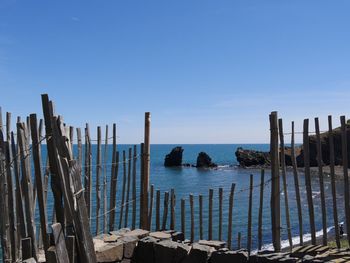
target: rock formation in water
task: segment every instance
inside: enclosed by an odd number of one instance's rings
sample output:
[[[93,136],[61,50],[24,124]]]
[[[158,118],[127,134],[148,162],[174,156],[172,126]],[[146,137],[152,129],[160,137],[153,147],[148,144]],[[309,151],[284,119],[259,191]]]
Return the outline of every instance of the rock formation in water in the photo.
[[[204,152],[201,152],[198,154],[196,167],[199,168],[212,168],[217,167],[217,164],[213,163],[212,160],[208,154]]]
[[[169,167],[183,166],[182,165],[182,160],[183,148],[179,146],[174,148],[173,148],[171,152],[170,153],[166,155],[164,162],[164,166]]]

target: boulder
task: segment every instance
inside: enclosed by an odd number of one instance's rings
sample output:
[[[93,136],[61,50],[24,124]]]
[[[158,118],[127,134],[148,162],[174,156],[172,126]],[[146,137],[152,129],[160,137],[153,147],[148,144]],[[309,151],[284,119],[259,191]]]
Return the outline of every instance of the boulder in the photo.
[[[182,157],[183,151],[182,147],[178,146],[178,147],[173,148],[171,152],[165,156],[164,166],[169,167],[183,166],[182,165]]]
[[[248,262],[248,253],[245,251],[230,251],[226,249],[219,249],[221,250],[215,251],[213,252],[209,261],[211,263],[232,263],[230,262],[244,263]]]
[[[154,244],[159,240],[149,236],[142,239],[138,242],[133,254],[132,261],[134,263],[154,263],[155,258],[154,251]]]
[[[97,262],[110,262],[121,261],[123,258],[123,243],[118,241],[118,242],[109,243],[105,243],[101,246],[97,247],[95,246]]]
[[[243,149],[242,147],[238,147],[235,153],[236,157],[236,158],[240,166],[244,167],[259,166],[266,166],[270,165],[271,159],[270,161],[270,156],[269,152],[265,152],[252,150]]]
[[[196,167],[199,168],[210,168],[217,167],[217,164],[213,163],[212,160],[208,154],[204,152],[201,152],[198,154]]]
[[[188,255],[184,260],[183,263],[207,263],[209,257],[213,249],[211,247],[203,245],[201,245],[197,243],[196,243],[194,244],[193,244],[191,249]]]

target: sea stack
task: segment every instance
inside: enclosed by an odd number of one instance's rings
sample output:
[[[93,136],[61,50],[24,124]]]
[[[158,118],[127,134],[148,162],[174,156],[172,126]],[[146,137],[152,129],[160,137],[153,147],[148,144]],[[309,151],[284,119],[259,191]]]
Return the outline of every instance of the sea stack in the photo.
[[[217,167],[217,164],[213,163],[212,160],[208,154],[204,152],[201,152],[198,154],[196,167],[199,168],[210,168]]]
[[[178,146],[174,148],[173,148],[171,152],[170,153],[166,155],[164,162],[164,166],[167,167],[171,167],[182,166],[182,160],[183,148],[179,146]]]

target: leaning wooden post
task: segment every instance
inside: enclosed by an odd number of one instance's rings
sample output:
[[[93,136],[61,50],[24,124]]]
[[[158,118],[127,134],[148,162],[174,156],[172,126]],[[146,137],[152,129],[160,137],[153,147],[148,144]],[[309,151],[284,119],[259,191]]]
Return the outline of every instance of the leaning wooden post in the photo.
[[[82,137],[81,128],[77,128],[76,130],[77,134],[77,138],[78,152],[77,161],[78,159],[78,164],[79,164],[81,168],[82,166],[82,155],[83,157],[82,148]]]
[[[228,232],[227,237],[228,235],[227,241],[227,245],[230,250],[232,247],[232,222],[233,206],[234,194],[235,186],[234,182],[231,186],[231,188],[229,200],[229,206],[228,223]]]
[[[101,196],[100,189],[100,177],[102,168],[101,165],[101,128],[99,125],[97,128],[97,150],[96,169],[96,186],[95,184],[96,193],[96,235],[98,235],[100,231],[100,226],[99,221],[100,213],[99,215],[100,209]]]
[[[156,231],[159,231],[160,229],[160,190],[157,190],[156,193]]]
[[[135,229],[136,225],[136,197],[136,171],[137,153],[137,147],[138,146],[134,145],[133,152],[133,165],[132,172],[132,200],[133,198],[132,205],[132,229]],[[151,222],[150,225],[151,227]],[[152,195],[153,197],[153,194]]]
[[[126,204],[125,213],[125,218],[124,227],[126,228],[128,225],[129,207],[129,199],[130,193],[131,175],[131,166],[132,152],[132,148],[129,148],[128,153],[128,163],[127,184],[126,195],[126,199],[125,206]],[[148,218],[148,215],[147,216]]]
[[[107,204],[107,169],[108,151],[108,125],[106,125],[105,136],[105,143],[104,147],[103,164],[104,164],[103,171],[103,193],[104,199],[103,212],[103,221],[104,233],[107,233],[107,213],[108,209]]]
[[[173,230],[175,229],[175,201],[176,203],[175,194],[175,190],[173,189],[171,189],[170,200],[170,208],[171,206],[170,215],[170,229]]]
[[[154,192],[154,186],[152,183],[150,191],[150,201],[149,216],[148,220],[149,226],[149,228],[147,229],[151,230],[152,228],[152,222],[153,212],[153,208]]]
[[[209,189],[209,203],[208,220],[208,240],[212,240],[212,217],[213,201],[213,189]]]
[[[150,170],[150,113],[146,111],[145,116],[145,124],[144,145],[144,152],[143,156],[144,162],[144,172],[142,190],[143,195],[142,216],[142,227],[143,229],[147,229],[149,224],[148,223],[148,197]]]
[[[199,195],[199,228],[200,240],[204,239],[203,238],[203,196],[201,195]]]
[[[185,199],[182,198],[181,201],[181,230],[185,238],[186,233],[185,220]]]
[[[270,115],[270,144],[271,166],[271,210],[272,235],[272,240],[275,252],[281,250],[280,225],[280,190],[279,167],[279,162],[278,139],[278,129],[277,112],[272,112]]]
[[[247,238],[247,246],[248,254],[249,256],[251,251],[252,233],[252,204],[253,186],[253,176],[251,173],[250,178],[250,185],[249,198],[248,215],[248,221]]]
[[[219,231],[218,236],[218,240],[222,241],[222,215],[223,211],[222,210],[223,194],[223,188],[219,188],[219,223],[218,227]]]
[[[259,205],[258,224],[258,250],[261,250],[262,246],[262,232],[263,214],[263,208],[264,190],[264,176],[265,172],[263,168],[261,171],[260,188],[260,201]]]
[[[305,176],[305,181],[307,197],[309,214],[309,218],[311,235],[311,243],[316,246],[316,240],[314,216],[314,209],[312,196],[311,179],[310,169],[309,148],[309,120],[305,118],[303,126],[303,152],[304,156]]]
[[[117,148],[116,141],[116,125],[114,122],[113,127],[113,129],[112,134],[113,132],[112,138],[113,136],[112,143],[112,160],[110,186],[110,201],[109,208],[111,212],[110,211],[109,218],[109,231],[113,231],[114,230],[115,212],[116,214],[115,208],[116,210],[116,192],[117,182],[118,172],[117,165],[119,161],[119,153],[116,152]]]
[[[315,118],[315,128],[316,132],[317,148],[317,155],[318,169],[319,175],[320,193],[321,199],[322,215],[323,235],[322,234],[323,245],[326,246],[327,244],[327,222],[326,207],[325,198],[324,185],[323,178],[324,174],[323,173],[322,148],[320,135],[319,120],[318,118]]]
[[[91,218],[91,204],[90,199],[91,201],[92,182],[91,177],[92,179],[92,168],[91,170],[92,158],[91,143],[90,136],[89,127],[88,123],[86,123],[85,134],[85,167],[84,172],[85,176],[84,179],[85,193],[84,191],[87,210],[87,211],[89,219]]]
[[[346,225],[346,229],[350,229],[350,210],[349,193],[349,189],[348,168],[348,155],[347,136],[348,132],[345,116],[340,116],[341,122],[341,127],[342,155],[343,172],[344,178],[344,194],[345,200],[344,204],[345,204]],[[347,237],[349,245],[350,245],[350,235],[347,235]]]
[[[292,126],[291,141],[291,155],[293,170],[294,184],[296,196],[297,208],[298,213],[299,237],[299,243],[302,247],[303,243],[303,228],[302,211],[300,194],[298,172],[296,159],[295,150],[295,146],[294,127],[294,121],[292,121],[291,126]]]
[[[168,213],[169,199],[169,192],[165,192],[164,197],[164,204],[163,217],[162,226],[162,230],[166,230],[167,220]]]
[[[190,200],[189,198],[190,202],[190,206],[191,222],[191,237],[190,239],[192,244],[194,240],[194,205],[193,194],[190,194]]]
[[[38,134],[37,125],[37,119],[36,114],[31,114],[30,117],[32,140],[33,161],[35,170],[35,178],[37,186],[37,193],[39,208],[40,216],[41,232],[42,236],[41,237],[43,242],[45,253],[50,245],[49,243],[47,229],[47,220],[45,210],[46,212],[46,204],[44,200],[44,191],[42,179],[41,155],[41,149],[39,141],[40,141]]]
[[[283,127],[283,122],[281,118],[278,121],[279,127],[280,149],[280,158],[282,175],[283,187],[285,206],[285,213],[287,229],[287,233],[289,242],[289,247],[291,250],[293,245],[292,241],[291,228],[290,222],[289,207],[288,197],[287,182],[286,175],[285,154],[284,140]]]
[[[126,180],[127,175],[126,168],[126,153],[124,149],[123,152],[123,178],[122,195],[121,205],[120,208],[119,229],[122,228],[123,214],[125,202],[125,198]]]
[[[331,185],[332,192],[333,210],[333,216],[335,232],[336,243],[338,248],[340,248],[339,224],[338,222],[337,203],[336,194],[335,173],[335,164],[334,143],[334,138],[332,124],[332,116],[328,115],[328,124],[329,128],[328,132],[329,136],[329,147],[330,161],[329,166],[330,164]]]

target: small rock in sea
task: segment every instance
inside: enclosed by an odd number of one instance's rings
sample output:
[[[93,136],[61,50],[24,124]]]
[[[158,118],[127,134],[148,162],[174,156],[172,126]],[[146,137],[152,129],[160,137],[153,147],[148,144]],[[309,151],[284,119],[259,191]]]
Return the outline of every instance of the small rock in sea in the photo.
[[[210,168],[217,167],[217,164],[213,163],[212,160],[208,154],[204,152],[200,152],[198,155],[197,159],[197,163],[196,167],[199,168]]]
[[[165,156],[164,166],[168,167],[181,166],[182,166],[182,157],[183,151],[184,151],[182,147],[178,146],[178,147],[173,148],[171,152]]]

